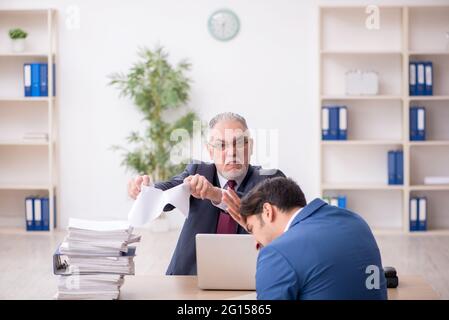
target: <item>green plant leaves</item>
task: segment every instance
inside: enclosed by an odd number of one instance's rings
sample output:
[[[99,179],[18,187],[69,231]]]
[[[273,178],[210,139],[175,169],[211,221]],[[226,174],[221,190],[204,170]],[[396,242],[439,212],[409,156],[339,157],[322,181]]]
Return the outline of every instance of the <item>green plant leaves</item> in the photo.
[[[114,145],[113,150],[123,152],[123,158],[122,165],[138,174],[147,174],[157,181],[165,180],[180,171],[185,164],[171,164],[170,159],[170,152],[178,142],[170,140],[171,131],[178,129],[185,129],[191,137],[193,130],[193,124],[198,118],[195,112],[187,110],[185,115],[179,117],[171,123],[163,119],[170,110],[178,109],[182,107],[187,109],[186,105],[188,101],[191,81],[186,75],[192,66],[187,60],[183,60],[174,67],[168,62],[168,54],[162,47],[158,46],[153,50],[141,47],[138,51],[139,60],[133,64],[128,73],[114,73],[109,76],[110,80],[109,85],[116,87],[122,97],[129,97],[138,108],[147,124],[144,134],[134,131],[127,138],[127,143],[133,147],[131,151]]]

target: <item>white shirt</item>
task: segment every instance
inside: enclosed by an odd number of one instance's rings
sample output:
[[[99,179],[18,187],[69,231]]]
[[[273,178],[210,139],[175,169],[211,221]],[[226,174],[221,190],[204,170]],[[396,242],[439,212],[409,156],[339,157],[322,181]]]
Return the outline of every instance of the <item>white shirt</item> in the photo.
[[[288,229],[289,229],[291,224],[296,217],[301,211],[304,208],[300,208],[296,213],[294,213],[288,222],[284,230],[285,233]]]
[[[217,171],[217,173],[219,181],[220,187],[224,190],[222,191],[226,190],[224,188],[229,180],[224,177]],[[227,210],[227,205],[221,201],[220,203],[216,204],[212,201],[211,201],[213,205],[225,211]],[[244,178],[245,177],[243,177],[235,179],[236,183],[235,190],[237,190],[242,182]]]

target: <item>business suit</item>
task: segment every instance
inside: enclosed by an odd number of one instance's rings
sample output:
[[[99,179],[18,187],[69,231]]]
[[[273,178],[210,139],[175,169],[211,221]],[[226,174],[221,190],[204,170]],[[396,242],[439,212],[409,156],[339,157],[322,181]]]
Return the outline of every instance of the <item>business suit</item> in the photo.
[[[258,256],[256,278],[256,289],[258,299],[318,300],[333,299],[339,300],[346,299],[387,299],[386,283],[382,267],[380,253],[372,232],[365,221],[358,215],[347,210],[331,206],[319,199],[315,199],[301,210],[293,220],[288,230],[261,250]],[[379,266],[379,289],[368,290],[366,284],[368,277],[373,273],[366,273],[366,268],[371,265]]]
[[[195,198],[191,196],[189,212],[182,229],[174,252],[170,263],[166,272],[167,275],[196,275],[197,272],[196,259],[195,235],[199,233],[216,233],[216,231],[220,209],[212,204],[210,200],[203,200]],[[216,187],[220,187],[215,164],[198,162],[188,165],[182,173],[165,182],[156,183],[154,187],[164,190],[174,187],[182,183],[184,179],[190,175],[198,174],[203,176]],[[284,175],[281,171],[277,170],[269,171],[261,169],[261,167],[249,165],[247,173],[236,191],[240,196],[248,192],[259,182],[265,179]],[[239,225],[237,233],[243,234],[247,232]],[[167,205],[163,211],[169,211],[173,209],[173,206]]]

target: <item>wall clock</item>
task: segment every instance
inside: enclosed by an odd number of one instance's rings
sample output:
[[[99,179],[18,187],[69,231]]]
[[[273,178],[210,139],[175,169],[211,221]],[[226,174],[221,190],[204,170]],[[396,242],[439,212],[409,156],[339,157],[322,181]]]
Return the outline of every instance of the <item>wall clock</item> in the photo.
[[[240,27],[240,22],[238,16],[232,11],[228,9],[221,9],[212,13],[208,21],[208,27],[209,31],[214,38],[220,41],[228,41],[234,38],[238,34]]]

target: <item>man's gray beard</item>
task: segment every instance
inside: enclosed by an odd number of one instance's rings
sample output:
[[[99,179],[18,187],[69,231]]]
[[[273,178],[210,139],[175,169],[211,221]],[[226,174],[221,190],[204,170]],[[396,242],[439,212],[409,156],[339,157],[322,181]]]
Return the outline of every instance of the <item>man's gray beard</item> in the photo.
[[[222,176],[228,180],[237,180],[242,179],[246,176],[248,169],[249,166],[247,164],[245,167],[244,165],[241,169],[235,170],[230,171],[232,172],[226,171],[228,172],[220,172]]]

